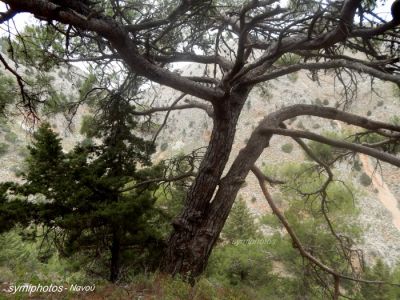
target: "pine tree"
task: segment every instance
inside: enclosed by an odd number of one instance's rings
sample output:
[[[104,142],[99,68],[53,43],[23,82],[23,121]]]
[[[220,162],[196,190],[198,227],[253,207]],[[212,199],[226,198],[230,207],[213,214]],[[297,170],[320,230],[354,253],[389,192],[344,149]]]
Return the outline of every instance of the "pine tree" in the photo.
[[[106,118],[99,118],[102,122],[96,122],[97,136],[103,140],[98,145],[89,143],[77,145],[70,153],[64,153],[58,135],[52,131],[49,124],[43,124],[34,135],[34,142],[29,148],[30,155],[27,159],[27,171],[22,175],[26,183],[13,189],[15,193],[26,195],[35,195],[33,212],[27,218],[45,227],[53,238],[55,244],[63,255],[68,256],[79,253],[92,257],[108,258],[110,281],[118,280],[120,266],[126,248],[133,248],[140,258],[146,257],[144,253],[156,258],[160,248],[161,235],[149,221],[157,212],[153,206],[156,198],[151,195],[155,188],[154,184],[123,192],[124,187],[132,182],[141,181],[150,176],[156,176],[159,171],[158,167],[137,170],[137,163],[144,167],[150,165],[149,156],[155,149],[151,144],[137,137],[132,133],[135,123],[128,113],[127,107],[123,107],[119,101],[108,103],[112,109],[108,110]]]
[[[259,235],[255,221],[244,200],[240,197],[239,197],[233,207],[229,216],[222,232],[222,236],[230,242],[234,242],[235,240],[239,240],[255,238]]]

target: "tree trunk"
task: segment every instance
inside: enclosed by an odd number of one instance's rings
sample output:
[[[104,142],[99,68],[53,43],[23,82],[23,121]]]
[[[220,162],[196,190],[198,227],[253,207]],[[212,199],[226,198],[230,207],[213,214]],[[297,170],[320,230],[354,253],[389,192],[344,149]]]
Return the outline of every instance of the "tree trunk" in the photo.
[[[234,161],[229,171],[224,178],[218,180],[218,189],[212,201],[208,200],[205,208],[199,214],[199,218],[185,219],[192,210],[190,209],[199,209],[195,201],[186,203],[185,211],[179,220],[181,223],[175,224],[175,230],[169,240],[167,252],[162,269],[165,272],[172,274],[180,273],[192,279],[203,272],[207,264],[208,259],[228,216],[238,192],[251,168],[261,154],[265,147],[267,147],[271,136],[267,136],[259,131],[255,130],[249,140],[245,148],[242,149]],[[217,141],[211,140],[210,147],[214,146],[213,143],[220,143],[233,142],[233,137],[222,132]],[[198,197],[202,197],[201,190],[198,190]],[[208,185],[201,185],[202,188],[207,189]],[[233,121],[230,130],[234,130]],[[217,125],[214,130],[218,130]],[[273,120],[274,125],[277,123]]]
[[[248,89],[241,92],[221,100],[214,108],[214,124],[212,133],[206,153],[199,168],[198,174],[188,192],[184,209],[181,215],[173,223],[174,230],[167,242],[168,246],[161,267],[162,271],[174,275],[178,273],[192,278],[201,274],[205,268],[211,249],[219,235],[226,218],[221,219],[222,224],[214,228],[210,228],[210,218],[215,218],[215,214],[210,211],[212,204],[212,199],[218,186],[221,182],[221,177],[230,154],[235,135],[237,122],[242,108],[248,93]],[[231,205],[224,209],[228,215]]]
[[[110,272],[110,281],[115,283],[118,278],[119,274],[120,254],[120,234],[118,229],[114,229],[113,232],[111,250]]]

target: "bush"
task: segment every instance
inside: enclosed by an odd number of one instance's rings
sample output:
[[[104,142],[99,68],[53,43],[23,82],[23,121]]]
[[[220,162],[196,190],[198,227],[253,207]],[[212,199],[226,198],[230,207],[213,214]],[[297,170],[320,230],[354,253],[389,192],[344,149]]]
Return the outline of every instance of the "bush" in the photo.
[[[5,143],[0,143],[0,156],[1,156],[5,155],[8,151],[9,145]]]
[[[226,240],[230,242],[233,242],[237,240],[255,238],[259,237],[258,227],[255,223],[255,219],[248,208],[244,200],[240,196],[234,204],[227,220],[224,226],[221,236]]]
[[[315,129],[319,129],[321,126],[317,123],[313,125],[312,128]]]
[[[305,127],[303,123],[301,122],[303,121],[299,121],[296,126],[297,128],[301,129],[305,129]]]
[[[399,124],[400,126],[400,117],[398,116],[392,116],[390,119],[390,123],[398,126]]]
[[[94,117],[90,115],[84,115],[82,118],[80,132],[81,135],[85,135],[89,138],[96,137],[97,133],[97,129],[98,125]]]
[[[18,148],[17,155],[23,158],[27,157],[29,154],[29,150],[25,147],[23,147],[19,149]]]
[[[362,166],[359,160],[355,160],[353,164],[353,169],[356,171],[361,171],[362,167]]]
[[[369,186],[372,182],[372,180],[364,171],[360,176],[359,180],[362,185],[365,186]]]
[[[312,141],[308,143],[308,145],[314,155],[319,159],[325,162],[329,162],[333,160],[334,159],[334,155],[333,148],[329,145],[313,141]],[[307,159],[311,159],[308,157],[307,155]]]
[[[229,284],[235,286],[240,286],[247,285],[253,287],[261,287],[271,280],[272,264],[271,260],[266,253],[270,245],[266,244],[251,244],[240,243],[236,244],[231,244],[216,248],[213,252],[210,258],[210,262],[207,267],[206,274],[210,277]]]
[[[288,79],[292,82],[295,83],[298,79],[298,74],[296,71],[295,73],[291,73],[287,75]]]
[[[286,153],[291,153],[293,150],[293,144],[291,143],[287,143],[281,146],[281,150]]]
[[[322,106],[322,101],[318,98],[316,98],[314,104],[315,102],[315,106],[316,105]]]
[[[165,143],[161,144],[160,149],[161,151],[165,151],[168,147],[168,143],[167,142],[163,142]]]
[[[11,132],[8,132],[5,136],[5,140],[8,141],[8,142],[13,144],[17,141],[18,137],[15,133]]]

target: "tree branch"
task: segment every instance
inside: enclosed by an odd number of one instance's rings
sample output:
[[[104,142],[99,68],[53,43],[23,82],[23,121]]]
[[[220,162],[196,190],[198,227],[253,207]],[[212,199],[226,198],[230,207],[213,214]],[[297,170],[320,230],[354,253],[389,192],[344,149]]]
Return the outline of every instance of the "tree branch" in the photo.
[[[309,63],[301,63],[283,67],[269,73],[253,78],[245,80],[242,84],[253,84],[266,81],[285,75],[301,70],[321,70],[334,69],[342,67],[356,71],[362,73],[368,74],[382,80],[389,81],[400,84],[400,75],[395,75],[381,71],[376,68],[372,67],[370,62],[368,65],[355,61],[351,61],[347,59],[337,59],[332,61]]]
[[[173,88],[182,92],[188,94],[213,102],[224,95],[222,90],[215,88],[210,88],[184,78],[174,73],[153,64],[140,54],[135,43],[130,37],[128,31],[122,26],[112,19],[104,17],[88,18],[71,10],[64,10],[59,6],[47,1],[41,0],[29,0],[25,1],[15,0],[4,0],[14,11],[32,13],[37,17],[58,21],[65,24],[69,24],[78,27],[83,30],[94,31],[109,41],[132,71],[153,81]]]
[[[351,143],[349,142],[341,141],[328,138],[314,133],[296,130],[285,129],[279,128],[263,128],[261,132],[267,134],[276,134],[298,138],[304,138],[333,146],[339,148],[347,149],[356,152],[365,154],[374,157],[378,159],[389,163],[398,167],[400,167],[400,159],[393,155],[377,150],[373,148]]]
[[[263,177],[263,173],[256,166],[252,166],[251,170],[258,180],[261,189],[264,196],[268,203],[271,208],[272,212],[274,213],[285,228],[290,237],[293,242],[295,248],[299,251],[301,256],[302,256],[329,274],[331,274],[335,279],[340,278],[352,281],[370,284],[385,284],[397,286],[400,286],[400,284],[387,283],[382,281],[373,281],[354,278],[340,273],[319,261],[319,260],[308,252],[303,246],[301,242],[292,228],[284,216],[279,209],[275,204],[266,186]]]

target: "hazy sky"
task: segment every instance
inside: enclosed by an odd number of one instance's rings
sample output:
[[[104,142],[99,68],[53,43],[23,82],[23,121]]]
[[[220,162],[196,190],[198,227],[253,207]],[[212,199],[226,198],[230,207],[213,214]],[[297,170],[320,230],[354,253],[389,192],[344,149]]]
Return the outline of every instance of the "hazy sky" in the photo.
[[[30,14],[22,13],[24,14],[18,14],[15,18],[14,16],[13,21],[18,31],[22,30],[25,26],[26,24],[30,24],[34,23],[34,17]],[[379,5],[377,12],[382,18],[390,20],[391,16],[390,11],[390,7],[393,1],[384,1],[384,4],[382,5],[382,1],[378,1]],[[0,36],[6,34],[8,30],[6,25],[2,24],[1,26],[0,24]],[[4,3],[0,2],[0,11],[7,11],[6,6]],[[288,0],[281,0],[280,2],[283,7],[287,4]],[[10,22],[10,27],[14,27],[12,22]],[[12,32],[15,33],[14,29],[12,29]]]

